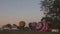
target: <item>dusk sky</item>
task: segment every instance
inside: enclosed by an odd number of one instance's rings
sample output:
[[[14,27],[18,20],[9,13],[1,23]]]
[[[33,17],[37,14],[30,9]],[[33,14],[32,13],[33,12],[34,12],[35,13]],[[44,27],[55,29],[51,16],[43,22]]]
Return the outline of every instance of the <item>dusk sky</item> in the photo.
[[[28,25],[29,22],[33,22],[33,21],[37,22],[41,20],[40,19],[44,16],[42,11],[40,11],[40,3],[39,5],[40,1],[41,0],[0,0],[0,26],[8,23],[11,24],[18,24],[20,20],[21,21],[25,21]]]

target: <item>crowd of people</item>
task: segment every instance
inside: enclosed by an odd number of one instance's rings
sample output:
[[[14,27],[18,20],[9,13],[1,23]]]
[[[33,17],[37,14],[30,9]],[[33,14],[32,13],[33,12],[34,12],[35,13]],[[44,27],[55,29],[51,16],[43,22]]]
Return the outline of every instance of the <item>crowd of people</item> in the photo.
[[[42,18],[40,22],[36,23],[37,22],[30,22],[28,25],[28,27],[24,26],[27,24],[23,21],[21,21],[20,20],[19,25],[18,27],[16,24],[11,25],[11,24],[4,25],[1,29],[0,27],[1,32],[3,30],[14,30],[27,31],[36,31],[41,32],[45,32],[49,30],[49,27],[47,22],[45,18]]]

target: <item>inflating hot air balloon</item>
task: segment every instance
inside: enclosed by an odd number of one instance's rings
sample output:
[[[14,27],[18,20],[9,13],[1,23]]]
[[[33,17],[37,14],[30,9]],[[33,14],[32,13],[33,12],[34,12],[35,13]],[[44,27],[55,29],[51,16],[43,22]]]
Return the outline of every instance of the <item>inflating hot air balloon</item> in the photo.
[[[37,23],[36,29],[39,31],[44,32],[46,32],[48,28],[48,25],[45,18],[44,18],[40,21],[42,22]]]
[[[20,27],[24,27],[25,25],[25,21],[20,21],[19,24]]]

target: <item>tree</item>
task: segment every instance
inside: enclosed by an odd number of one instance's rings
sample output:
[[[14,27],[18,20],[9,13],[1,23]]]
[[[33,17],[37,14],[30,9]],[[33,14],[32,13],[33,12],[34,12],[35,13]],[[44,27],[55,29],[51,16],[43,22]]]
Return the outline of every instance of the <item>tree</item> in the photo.
[[[44,11],[45,16],[48,17],[52,18],[54,23],[55,28],[59,28],[60,26],[60,0],[45,0],[41,1],[41,6]]]
[[[41,1],[42,5],[43,6],[41,6],[44,11],[48,13],[44,13],[48,16],[49,14],[50,17],[54,17],[58,16],[59,18],[60,11],[59,13],[60,9],[60,1],[58,0],[53,0],[55,1],[51,0],[43,0],[45,1]]]

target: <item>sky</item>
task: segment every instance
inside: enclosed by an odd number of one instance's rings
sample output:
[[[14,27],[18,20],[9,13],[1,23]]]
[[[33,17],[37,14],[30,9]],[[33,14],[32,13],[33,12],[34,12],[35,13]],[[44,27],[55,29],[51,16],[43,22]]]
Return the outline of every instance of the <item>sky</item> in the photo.
[[[37,22],[41,20],[41,19],[44,15],[42,11],[40,11],[40,3],[39,5],[40,1],[41,0],[0,0],[0,26],[10,23],[8,24],[19,24],[19,21],[24,21],[28,24],[30,22]]]

